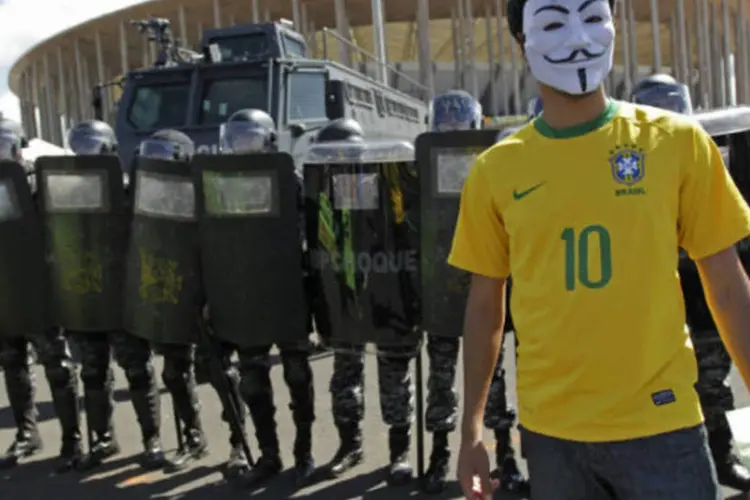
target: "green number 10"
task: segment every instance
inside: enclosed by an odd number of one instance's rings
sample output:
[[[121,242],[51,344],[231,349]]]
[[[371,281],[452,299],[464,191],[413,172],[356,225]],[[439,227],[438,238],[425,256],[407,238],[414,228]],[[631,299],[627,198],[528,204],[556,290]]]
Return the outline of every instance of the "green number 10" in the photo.
[[[565,285],[567,290],[571,291],[575,290],[576,280],[586,288],[598,289],[607,285],[611,279],[612,273],[611,241],[609,233],[602,225],[591,225],[584,228],[577,237],[574,228],[565,228],[560,236],[565,243]],[[599,236],[600,266],[601,274],[598,280],[592,280],[589,271],[589,246],[592,235]],[[576,267],[576,260],[579,261]]]

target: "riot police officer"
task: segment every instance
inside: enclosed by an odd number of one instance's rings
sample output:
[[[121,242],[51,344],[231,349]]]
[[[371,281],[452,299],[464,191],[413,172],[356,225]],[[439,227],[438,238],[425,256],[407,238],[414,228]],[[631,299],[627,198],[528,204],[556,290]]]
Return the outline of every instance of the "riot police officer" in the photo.
[[[37,334],[26,334],[0,340],[0,360],[5,376],[6,391],[17,428],[16,438],[0,460],[0,468],[14,467],[21,459],[37,454],[43,448],[37,425],[37,411],[34,400],[36,386],[31,361],[31,343],[35,347],[36,353],[44,368],[51,392],[54,408],[62,429],[62,442],[57,472],[64,472],[81,465],[83,457],[77,397],[76,371],[68,343],[61,329],[56,327]],[[0,158],[22,163],[22,149],[28,147],[28,141],[19,124],[8,120],[0,120]]]
[[[734,409],[734,396],[727,380],[731,370],[731,359],[721,339],[707,304],[696,265],[683,255],[680,259],[680,278],[686,303],[686,318],[698,364],[698,380],[696,388],[701,404],[719,482],[726,486],[743,491],[750,491],[750,472],[740,461],[733,449],[733,435],[725,413]],[[688,88],[669,75],[654,74],[638,82],[632,90],[631,101],[673,111],[682,114],[692,114],[691,96]]]
[[[406,348],[380,345],[378,349],[378,371],[381,412],[384,423],[389,426],[389,439],[390,461],[388,469],[388,482],[394,485],[404,484],[411,480],[413,470],[408,457],[411,441],[411,427],[414,411],[414,390],[409,365],[414,353],[414,347]],[[334,345],[334,364],[330,387],[333,417],[340,439],[340,446],[326,469],[331,477],[337,477],[364,460],[363,443],[361,424],[364,417],[364,345],[358,344]],[[356,121],[349,119],[337,119],[319,131],[315,142],[363,142],[363,130]]]
[[[194,333],[202,330],[202,325],[196,324],[205,318],[195,318],[195,332],[186,332],[186,342],[180,343],[153,342],[154,349],[164,357],[162,379],[172,397],[185,440],[185,445],[169,463],[169,470],[180,470],[185,468],[192,459],[200,459],[208,454],[207,444],[200,414],[201,405],[197,394],[194,370],[196,346],[197,340],[201,349],[213,350],[213,345],[202,335],[196,339]],[[194,142],[182,132],[171,129],[164,129],[156,132],[140,143],[138,150],[138,157],[175,161],[190,162],[195,152]],[[249,471],[249,462],[242,448],[243,436],[230,431],[230,456],[225,465],[225,474],[229,477],[238,477]],[[231,361],[231,348],[225,345],[220,345],[216,354],[220,357],[219,361],[224,369],[224,376],[229,380],[230,390],[238,394],[239,376],[235,367]],[[211,377],[211,381],[221,400],[223,420],[229,421],[230,403],[228,394],[223,389],[223,381],[219,382],[216,377]],[[244,407],[239,406],[239,422],[244,424]]]
[[[90,432],[94,439],[86,463],[87,467],[95,466],[105,459],[118,453],[120,449],[115,437],[113,426],[113,372],[111,366],[111,355],[113,350],[117,362],[124,371],[128,381],[131,399],[141,430],[145,450],[142,463],[145,468],[154,469],[164,466],[166,462],[160,439],[160,398],[153,365],[152,354],[148,341],[123,331],[105,332],[79,332],[69,331],[71,338],[78,346],[81,356],[81,377],[84,388],[84,407]],[[78,123],[68,132],[68,147],[78,156],[106,155],[113,156],[117,154],[117,139],[111,127],[103,121],[91,120]]]
[[[428,392],[425,422],[427,431],[433,433],[433,447],[425,479],[424,490],[436,494],[444,489],[449,466],[450,452],[448,445],[448,434],[456,429],[458,401],[455,385],[456,370],[459,348],[459,337],[438,336],[429,332],[427,349],[429,361]],[[511,441],[510,434],[515,418],[515,411],[507,404],[507,391],[504,378],[503,360],[504,348],[501,348],[496,369],[491,383],[485,415],[485,426],[494,431],[496,438],[497,473],[501,474],[501,486],[508,491],[523,492],[527,490],[527,483],[519,471]],[[458,130],[474,130],[482,128],[482,108],[480,103],[467,92],[460,90],[454,90],[435,97],[430,106],[429,126],[432,131],[439,132]],[[506,332],[511,331],[512,327],[509,320],[506,325]],[[510,127],[509,134],[516,129]],[[504,138],[503,131],[498,139]]]
[[[274,405],[270,374],[271,363],[270,352],[273,345],[250,346],[229,345],[238,352],[240,376],[240,392],[249,409],[255,428],[261,455],[252,470],[243,480],[248,484],[259,483],[278,474],[282,468],[275,417],[276,409]],[[278,345],[284,372],[284,378],[290,392],[292,416],[296,427],[296,435],[293,451],[298,484],[308,483],[314,471],[314,463],[312,455],[312,426],[315,419],[313,377],[309,359],[311,345],[308,339],[309,332],[300,332],[299,342],[282,343]],[[220,149],[222,154],[232,155],[277,152],[276,127],[272,118],[263,111],[255,109],[244,109],[234,113],[220,129]],[[298,212],[303,216],[304,204],[301,179],[297,178]],[[300,232],[301,244],[304,249],[304,220],[301,216]]]

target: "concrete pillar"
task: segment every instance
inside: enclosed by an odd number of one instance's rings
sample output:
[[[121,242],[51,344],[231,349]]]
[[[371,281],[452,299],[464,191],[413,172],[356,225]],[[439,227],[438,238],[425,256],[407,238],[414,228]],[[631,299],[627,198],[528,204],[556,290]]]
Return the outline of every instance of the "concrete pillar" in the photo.
[[[260,21],[260,11],[259,0],[252,0],[252,19],[253,23],[259,23]]]
[[[70,122],[71,108],[68,100],[67,91],[67,85],[65,69],[65,65],[63,61],[62,48],[58,45],[57,52],[57,73],[59,86],[58,91],[59,95],[58,104],[58,109],[62,115],[63,119],[63,125],[61,125],[61,144],[65,144],[65,138]]]
[[[349,40],[349,25],[346,13],[346,6],[344,0],[334,0],[334,8],[337,34],[342,38]],[[338,41],[339,53],[340,62],[348,67],[351,67],[352,63],[350,48],[347,44],[341,41]]]
[[[387,57],[385,41],[385,33],[384,26],[385,22],[382,1],[380,0],[371,0],[373,44],[375,54],[377,59],[376,64],[377,69],[376,71],[377,79],[385,85],[389,84],[387,64]]]
[[[624,9],[621,3],[621,8],[619,9],[620,33],[623,36],[622,45],[623,77],[623,96],[629,96],[633,84],[631,76],[633,75],[631,68],[630,43],[628,15],[628,10],[626,6]]]
[[[466,0],[464,10],[465,14],[466,42],[468,46],[467,54],[468,53],[469,74],[472,94],[475,98],[479,99],[479,89],[478,76],[476,66],[476,59],[475,48],[476,48],[475,37],[473,3],[472,0]]]
[[[429,11],[429,0],[418,0],[417,20],[418,50],[420,79],[420,83],[428,87],[430,95],[434,94],[434,75],[432,70],[433,66],[431,58],[430,35],[429,30],[430,26]]]
[[[721,18],[722,30],[723,54],[724,62],[723,66],[725,87],[725,105],[734,105],[734,96],[733,88],[734,76],[733,67],[730,62],[732,57],[732,45],[731,24],[729,18],[729,8],[727,0],[722,0],[721,3],[722,14]]]
[[[189,38],[189,33],[187,28],[186,15],[186,9],[184,5],[180,5],[178,9],[179,36],[182,46],[187,48],[192,47]]]
[[[101,40],[101,36],[99,31],[95,32],[96,66],[97,84],[103,84],[107,83],[105,74],[103,50]],[[103,115],[105,118],[109,116],[110,104],[105,91],[103,91],[102,100],[102,105]],[[93,92],[93,85],[91,89]]]
[[[660,73],[663,65],[662,60],[661,37],[661,25],[659,15],[658,0],[650,0],[651,12],[651,26],[652,36],[653,70],[654,73]]]
[[[129,51],[128,46],[126,29],[124,23],[120,23],[119,28],[120,61],[120,72],[123,77],[129,70]]]
[[[495,70],[496,64],[495,66],[493,31],[492,14],[490,4],[485,4],[484,14],[487,44],[488,82],[488,86],[489,108],[485,112],[486,115],[495,115],[498,109],[496,99]]]
[[[213,6],[214,28],[221,28],[222,26],[221,13],[221,9],[220,0],[213,0]]]
[[[76,97],[78,112],[77,120],[79,121],[83,120],[86,115],[83,103],[85,102],[83,68],[83,63],[79,40],[75,39],[74,45],[76,76],[75,86],[77,90],[77,99]]]
[[[506,76],[506,69],[505,65],[506,59],[505,41],[506,31],[501,0],[495,0],[496,25],[498,41],[498,52],[499,94],[500,112],[507,115],[508,99],[508,92]],[[515,43],[515,40],[510,40],[511,45]]]
[[[689,84],[689,78],[688,49],[686,31],[685,4],[684,5],[685,0],[677,0],[676,8],[677,18],[677,37],[679,61],[680,73],[680,78],[683,83]]]
[[[714,97],[715,93],[714,87],[713,66],[712,61],[717,58],[712,53],[713,44],[712,37],[712,32],[710,28],[710,17],[709,0],[700,0],[701,4],[699,19],[700,27],[700,35],[699,40],[703,47],[704,55],[705,59],[701,77],[703,84],[703,93],[705,97],[704,103],[704,107],[708,109],[714,106],[715,101]]]
[[[300,4],[300,0],[291,0],[292,12],[292,19],[296,30],[301,33],[303,30],[303,25],[302,21]]]
[[[629,48],[631,77],[631,81],[634,85],[639,80],[638,71],[638,64],[637,41],[635,13],[635,8],[633,4],[633,0],[627,0],[628,30],[627,28],[628,36]]]

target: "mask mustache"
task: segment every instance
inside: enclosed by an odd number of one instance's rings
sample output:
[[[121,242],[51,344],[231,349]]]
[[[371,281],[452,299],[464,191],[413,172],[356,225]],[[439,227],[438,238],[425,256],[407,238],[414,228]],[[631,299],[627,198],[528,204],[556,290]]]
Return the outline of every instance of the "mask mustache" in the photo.
[[[559,64],[570,63],[575,61],[579,54],[583,54],[587,60],[596,58],[600,57],[605,54],[606,50],[599,53],[595,53],[591,52],[586,49],[575,49],[569,56],[565,58],[559,59],[553,59],[547,56],[543,56],[546,61],[552,64]],[[577,62],[583,62],[582,60]]]

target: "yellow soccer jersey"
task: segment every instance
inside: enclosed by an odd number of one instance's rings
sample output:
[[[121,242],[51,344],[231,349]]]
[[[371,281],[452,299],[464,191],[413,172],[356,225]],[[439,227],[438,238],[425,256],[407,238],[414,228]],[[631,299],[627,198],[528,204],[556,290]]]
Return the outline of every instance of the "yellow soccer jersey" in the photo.
[[[750,211],[724,166],[721,155],[711,138],[693,121],[665,111],[612,101],[603,115],[593,122],[564,131],[554,131],[540,118],[480,155],[464,186],[450,264],[476,274],[499,278],[513,275],[511,307],[519,343],[517,367],[520,423],[530,430],[563,439],[592,442],[631,439],[696,425],[703,420],[693,385],[697,378],[696,359],[685,327],[684,304],[677,270],[679,246],[685,249],[694,260],[709,256],[750,235]]]

